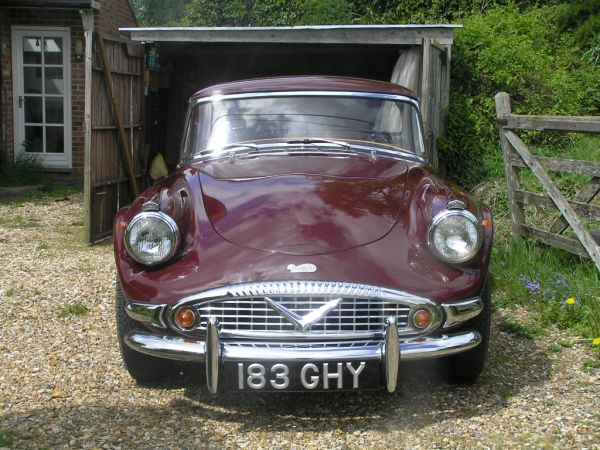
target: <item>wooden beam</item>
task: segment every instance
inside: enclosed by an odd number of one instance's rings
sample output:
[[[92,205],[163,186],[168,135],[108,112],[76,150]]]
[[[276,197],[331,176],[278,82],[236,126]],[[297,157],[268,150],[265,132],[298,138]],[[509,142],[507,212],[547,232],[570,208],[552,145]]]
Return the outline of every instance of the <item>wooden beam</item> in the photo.
[[[583,203],[588,203],[592,201],[600,192],[600,177],[596,177],[591,180],[589,184],[582,189],[575,197],[575,201]],[[566,220],[561,216],[552,224],[549,230],[554,233],[561,234],[568,228],[568,224]]]
[[[598,269],[600,271],[600,248],[587,230],[582,225],[577,215],[571,206],[549,177],[535,157],[524,144],[518,136],[511,131],[507,131],[504,133],[507,140],[510,144],[519,154],[538,179],[550,196],[563,216],[570,225]]]
[[[112,76],[105,49],[104,38],[100,37],[98,41],[104,72],[106,84],[110,95],[114,113],[119,132],[119,139],[121,144],[123,157],[129,178],[133,196],[137,197],[139,194],[138,186],[134,171],[134,167],[132,157],[129,146],[127,137],[124,126],[118,101],[114,93]]]
[[[579,117],[569,116],[554,116],[532,115],[511,115],[504,117],[500,123],[509,129],[548,130],[600,133],[600,116],[583,116]]]
[[[581,160],[563,159],[538,156],[538,161],[543,168],[547,170],[566,173],[574,173],[591,176],[597,176],[600,172],[600,162]],[[514,167],[527,167],[526,165],[520,157],[516,155],[512,155],[511,160],[511,165]]]
[[[527,191],[517,190],[515,192],[515,197],[517,202],[536,206],[547,209],[557,210],[556,206],[552,200],[548,195],[540,194]],[[569,203],[575,212],[580,215],[592,220],[600,220],[600,206],[593,205],[574,201],[569,201]]]
[[[507,191],[508,206],[511,219],[511,231],[514,236],[521,234],[520,229],[521,225],[525,222],[523,211],[521,205],[517,203],[514,195],[514,191],[520,189],[519,169],[512,166],[510,162],[512,158],[513,152],[505,136],[506,130],[504,126],[499,127],[499,134],[503,156],[503,161]],[[502,92],[495,95],[495,100],[496,116],[499,121],[511,115],[510,96],[506,93]]]
[[[522,231],[522,235],[539,240],[541,242],[550,246],[560,248],[564,250],[583,257],[590,257],[586,250],[577,239],[574,239],[559,235],[554,234],[547,231],[541,230],[525,225],[521,227]]]

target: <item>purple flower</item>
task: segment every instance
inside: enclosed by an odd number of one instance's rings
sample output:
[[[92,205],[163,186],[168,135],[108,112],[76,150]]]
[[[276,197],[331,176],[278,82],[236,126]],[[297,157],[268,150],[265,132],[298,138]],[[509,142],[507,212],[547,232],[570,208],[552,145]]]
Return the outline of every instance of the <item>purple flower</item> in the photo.
[[[525,288],[530,291],[533,292],[540,290],[541,285],[540,284],[538,281],[532,281],[528,282],[527,283],[525,287]]]

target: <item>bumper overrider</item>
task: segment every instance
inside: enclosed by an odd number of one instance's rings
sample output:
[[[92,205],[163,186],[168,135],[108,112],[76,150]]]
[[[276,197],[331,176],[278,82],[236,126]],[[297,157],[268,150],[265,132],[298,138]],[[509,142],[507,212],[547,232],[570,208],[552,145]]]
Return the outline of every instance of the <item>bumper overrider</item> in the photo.
[[[246,284],[214,289],[181,300],[171,305],[128,301],[125,312],[133,319],[146,325],[149,329],[131,331],[125,337],[126,344],[134,350],[152,356],[182,361],[205,363],[207,385],[210,393],[216,393],[223,378],[222,367],[237,363],[241,367],[248,362],[271,364],[286,363],[306,363],[302,373],[304,378],[306,365],[318,372],[316,364],[322,363],[325,368],[324,385],[327,390],[329,378],[340,383],[341,375],[327,374],[328,364],[336,360],[339,372],[343,363],[357,377],[353,363],[358,367],[368,363],[379,362],[388,392],[396,390],[399,361],[447,356],[472,349],[481,343],[481,335],[475,331],[452,332],[452,328],[478,315],[483,310],[483,301],[478,297],[458,302],[437,304],[428,299],[400,291],[352,283],[306,282],[291,281]],[[177,322],[175,313],[182,308],[188,308],[199,314],[193,327],[184,330]],[[422,330],[414,327],[415,312],[423,310],[431,312],[431,323]],[[308,313],[300,316],[294,310]],[[305,388],[312,388],[302,381]]]

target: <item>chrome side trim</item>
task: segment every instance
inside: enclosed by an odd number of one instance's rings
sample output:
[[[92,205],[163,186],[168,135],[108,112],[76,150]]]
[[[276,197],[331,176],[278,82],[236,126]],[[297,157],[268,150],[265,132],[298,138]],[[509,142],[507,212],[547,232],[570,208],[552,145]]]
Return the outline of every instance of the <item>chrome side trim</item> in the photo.
[[[221,361],[301,361],[312,362],[339,360],[382,360],[382,344],[372,345],[362,347],[338,348],[310,348],[302,347],[270,348],[240,347],[221,342]],[[131,331],[125,337],[125,341],[129,347],[136,351],[153,356],[183,361],[205,362],[206,346],[205,341],[197,341],[179,337],[157,335],[144,331]],[[431,337],[400,341],[400,360],[406,360],[446,356],[465,351],[475,347],[481,343],[481,336],[476,330],[444,335],[438,337]]]
[[[398,328],[396,325],[396,318],[392,316],[387,319],[387,323],[384,342],[382,348],[382,353],[383,365],[385,373],[386,385],[388,392],[395,392],[397,383],[399,364],[401,356],[399,340],[398,339]]]
[[[167,305],[163,304],[152,304],[144,303],[128,302],[125,307],[125,311],[130,318],[139,322],[159,328],[166,329],[167,327],[163,319],[163,312]]]
[[[469,299],[464,301],[453,303],[443,303],[441,305],[445,312],[446,320],[444,324],[444,329],[475,317],[480,314],[483,309],[483,300],[478,296],[477,298]]]

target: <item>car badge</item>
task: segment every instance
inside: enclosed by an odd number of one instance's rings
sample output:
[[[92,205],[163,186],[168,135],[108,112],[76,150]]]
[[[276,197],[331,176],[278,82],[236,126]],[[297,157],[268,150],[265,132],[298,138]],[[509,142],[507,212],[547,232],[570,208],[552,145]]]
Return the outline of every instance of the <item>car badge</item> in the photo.
[[[317,267],[313,264],[307,263],[299,265],[289,264],[286,269],[292,273],[312,273],[317,271]]]
[[[324,318],[328,313],[337,308],[344,298],[335,298],[316,309],[303,316],[299,315],[293,311],[287,308],[280,303],[268,297],[264,297],[267,305],[277,312],[287,320],[294,325],[295,328],[300,331],[307,331],[310,327]]]

